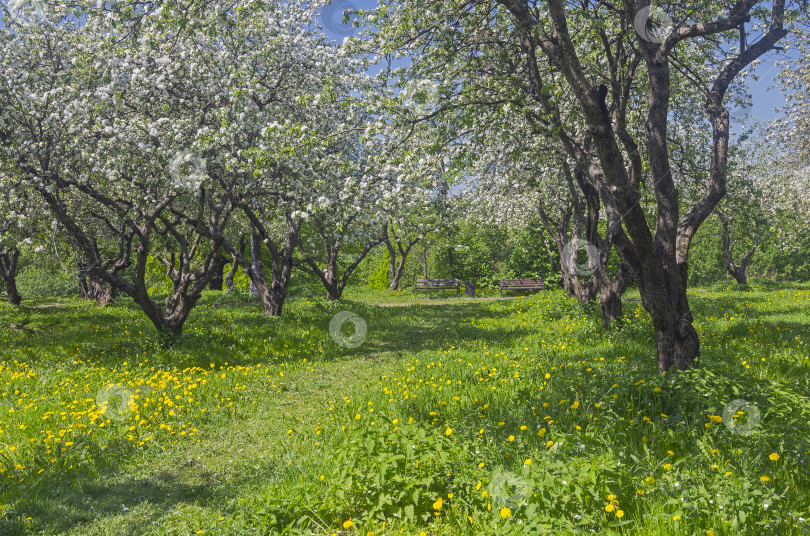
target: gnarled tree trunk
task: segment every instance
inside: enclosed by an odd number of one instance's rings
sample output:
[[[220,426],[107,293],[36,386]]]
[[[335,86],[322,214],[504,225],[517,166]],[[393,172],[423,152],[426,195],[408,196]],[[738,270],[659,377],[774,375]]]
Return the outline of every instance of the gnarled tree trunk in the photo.
[[[286,214],[287,230],[283,245],[280,249],[276,243],[270,236],[264,223],[248,204],[242,202],[240,206],[251,222],[252,227],[251,238],[251,260],[246,259],[244,253],[246,242],[242,239],[239,250],[226,242],[222,245],[232,256],[234,263],[232,273],[239,264],[244,269],[251,281],[251,292],[261,298],[264,312],[268,316],[281,317],[288,292],[293,265],[293,257],[295,249],[300,242],[300,231],[301,221],[293,218],[290,213]],[[261,259],[261,247],[264,243],[271,255],[270,277],[269,281],[265,266]]]
[[[250,240],[251,262],[252,273],[257,274],[264,274],[264,269],[261,251],[262,240],[268,239],[260,234],[254,225],[251,225]],[[254,278],[251,278],[250,283],[249,295],[252,297],[261,296],[261,292],[258,288]]]
[[[620,77],[611,72],[610,88],[593,84],[593,74],[586,71],[568,27],[568,4],[558,0],[549,0],[542,4],[547,16],[542,22],[527,0],[498,0],[509,10],[522,34],[522,50],[526,58],[532,96],[557,120],[559,112],[544,91],[543,69],[537,64],[538,53],[542,53],[574,96],[588,128],[589,144],[575,143],[562,123],[555,124],[554,132],[567,153],[584,167],[605,204],[608,220],[608,232],[622,259],[632,270],[638,283],[643,305],[652,317],[660,370],[683,369],[693,366],[699,354],[699,338],[694,328],[686,293],[689,247],[695,232],[725,194],[729,135],[729,113],[722,103],[729,85],[746,67],[773,47],[787,32],[784,28],[785,0],[773,0],[769,26],[757,41],[721,65],[707,92],[706,112],[712,128],[713,138],[709,185],[703,198],[682,214],[670,164],[667,130],[670,110],[670,56],[681,41],[708,37],[744,26],[756,4],[756,0],[742,0],[733,6],[726,17],[708,23],[700,22],[676,28],[661,39],[638,39],[638,48],[625,49],[620,38],[614,48],[608,38],[602,40],[613,62],[625,62],[631,68]],[[642,168],[637,146],[625,126],[628,97],[638,60],[637,49],[645,62],[649,85],[646,127],[649,152],[650,174],[656,201],[656,221],[653,231],[639,202]],[[618,15],[634,21],[642,5],[626,0]],[[606,99],[610,93],[613,107],[608,106]],[[611,118],[612,111],[616,113],[615,128]]]
[[[214,273],[209,283],[209,290],[222,291],[224,282],[224,268],[228,261],[227,257],[221,253],[215,258]]]
[[[89,272],[86,263],[79,263],[78,270],[79,296],[84,299],[94,301],[100,307],[104,307],[110,305],[114,300],[116,296],[115,288],[111,285],[105,283],[103,279],[93,273]]]
[[[726,213],[720,209],[715,211],[723,227],[721,232],[724,262],[727,272],[741,285],[747,285],[747,267],[750,260],[757,249],[759,244],[761,224],[757,222],[755,227],[753,244],[741,257],[739,265],[735,262],[733,254],[735,249],[732,245],[730,223]]]
[[[232,254],[231,257],[231,268],[224,278],[224,282],[228,293],[235,293],[237,290],[234,281],[234,279],[238,271],[240,264],[237,256]],[[244,252],[247,245],[247,240],[244,235],[240,237],[239,252],[241,257],[244,257]]]
[[[346,268],[340,277],[338,273],[339,269],[338,263],[339,255],[342,245],[342,237],[334,234],[332,229],[328,229],[324,223],[317,218],[311,217],[310,221],[320,236],[326,259],[326,267],[322,270],[313,258],[309,257],[302,244],[299,240],[299,248],[304,256],[303,260],[310,272],[320,280],[326,290],[326,300],[330,302],[340,299],[351,275],[370,252],[385,240],[386,228],[380,230],[376,238],[370,240],[363,249]]]
[[[17,287],[16,280],[17,270],[19,258],[19,252],[16,248],[0,249],[0,276],[2,279],[8,302],[9,303],[16,306],[20,304],[22,299]]]
[[[391,238],[386,226],[384,233],[384,242],[389,254],[389,262],[390,290],[394,291],[398,290],[399,283],[403,273],[407,258],[413,246],[422,240],[422,237],[418,237],[410,241],[404,240],[398,237]],[[427,232],[435,230],[431,228],[426,231]],[[396,256],[398,251],[399,257]],[[394,246],[395,242],[396,248]]]

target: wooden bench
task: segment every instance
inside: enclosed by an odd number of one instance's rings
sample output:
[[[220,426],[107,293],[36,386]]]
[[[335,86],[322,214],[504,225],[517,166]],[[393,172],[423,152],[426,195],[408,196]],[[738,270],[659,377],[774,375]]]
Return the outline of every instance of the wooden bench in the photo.
[[[458,279],[417,279],[413,290],[436,290],[455,289],[459,294],[460,290],[460,284]]]
[[[501,297],[504,290],[543,290],[544,286],[544,279],[537,279],[525,278],[523,279],[504,279],[500,280],[500,288],[499,290]]]

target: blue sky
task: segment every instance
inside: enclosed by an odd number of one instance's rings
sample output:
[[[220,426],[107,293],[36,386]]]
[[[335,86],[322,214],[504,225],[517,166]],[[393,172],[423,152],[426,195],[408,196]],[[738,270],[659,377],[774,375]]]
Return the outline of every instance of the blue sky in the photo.
[[[755,69],[754,74],[761,76],[759,81],[751,81],[749,88],[752,99],[752,106],[748,111],[748,115],[761,121],[767,121],[776,117],[775,109],[783,104],[783,99],[778,90],[769,88],[775,85],[775,79],[778,73],[778,69],[775,65],[775,60],[784,60],[784,55],[774,51],[765,56],[761,64]],[[350,27],[341,23],[343,10],[352,9],[372,9],[378,6],[377,0],[333,0],[332,5],[322,11],[321,17],[322,23],[331,37],[338,41],[342,41],[343,37],[352,31]],[[739,130],[739,125],[736,129],[732,122],[732,130]],[[735,115],[734,110],[731,115]]]

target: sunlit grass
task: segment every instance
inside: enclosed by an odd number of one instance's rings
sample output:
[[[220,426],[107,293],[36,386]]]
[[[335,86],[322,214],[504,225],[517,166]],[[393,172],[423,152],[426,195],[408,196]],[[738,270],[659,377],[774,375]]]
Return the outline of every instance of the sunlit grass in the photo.
[[[342,303],[327,305],[313,292],[297,288],[282,318],[267,318],[247,299],[212,292],[192,314],[182,341],[170,349],[160,345],[151,327],[134,307],[123,305],[101,310],[80,301],[28,303],[21,310],[0,306],[0,486],[2,534],[278,534],[288,528],[292,534],[577,534],[746,534],[800,534],[810,513],[808,462],[810,451],[810,292],[805,288],[754,289],[693,292],[694,319],[703,342],[699,369],[668,377],[658,375],[649,317],[628,293],[622,327],[603,333],[597,309],[580,306],[557,290],[493,301],[349,290]],[[330,333],[330,321],[344,309],[361,317],[367,335],[357,347],[340,343],[354,336],[356,325]],[[724,410],[733,399],[749,403],[723,420]]]

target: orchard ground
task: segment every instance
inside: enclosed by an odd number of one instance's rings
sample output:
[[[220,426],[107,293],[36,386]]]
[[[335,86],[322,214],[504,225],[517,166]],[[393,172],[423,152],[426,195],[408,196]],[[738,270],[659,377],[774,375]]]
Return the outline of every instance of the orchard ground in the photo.
[[[128,301],[103,310],[79,301],[48,300],[0,307],[0,534],[130,535],[353,534],[366,535],[557,534],[810,534],[810,287],[756,282],[746,289],[716,287],[690,295],[702,347],[699,369],[670,376],[658,374],[650,320],[631,291],[625,297],[625,320],[612,331],[602,332],[598,309],[578,304],[558,289],[498,301],[349,289],[341,302],[329,305],[296,287],[282,318],[266,318],[255,301],[210,291],[191,315],[183,338],[173,347],[162,346],[150,324]]]

